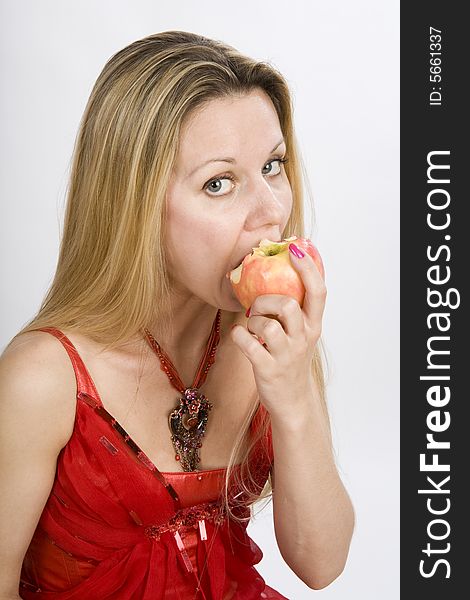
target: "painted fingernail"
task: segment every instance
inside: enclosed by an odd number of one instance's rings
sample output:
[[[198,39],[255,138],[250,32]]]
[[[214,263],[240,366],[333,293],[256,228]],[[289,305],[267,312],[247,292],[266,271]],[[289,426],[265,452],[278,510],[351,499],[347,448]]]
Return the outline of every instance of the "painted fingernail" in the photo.
[[[261,344],[264,345],[265,343],[264,339],[260,336],[258,339]]]
[[[289,245],[289,249],[292,254],[298,258],[300,258],[304,257],[304,252],[298,248],[295,244],[291,243]]]
[[[247,318],[251,315],[250,314],[251,307],[249,307],[246,312],[245,315]]]

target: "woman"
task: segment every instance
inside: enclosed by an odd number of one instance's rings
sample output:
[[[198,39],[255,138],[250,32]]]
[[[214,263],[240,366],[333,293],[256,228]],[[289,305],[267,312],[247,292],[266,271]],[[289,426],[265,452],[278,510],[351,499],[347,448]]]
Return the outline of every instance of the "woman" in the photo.
[[[75,149],[60,254],[54,281],[36,317],[14,337],[1,358],[2,533],[0,545],[1,598],[108,599],[238,599],[285,598],[266,584],[255,568],[263,553],[245,532],[253,503],[272,494],[276,539],[285,562],[310,588],[319,589],[333,581],[344,569],[353,529],[353,508],[334,465],[319,348],[326,287],[312,259],[292,245],[292,262],[307,289],[304,304],[280,294],[258,296],[246,315],[225,276],[264,237],[275,241],[303,233],[300,170],[293,131],[291,101],[286,81],[272,66],[249,59],[225,44],[186,32],[168,31],[139,40],[112,56],[98,78],[85,111]]]

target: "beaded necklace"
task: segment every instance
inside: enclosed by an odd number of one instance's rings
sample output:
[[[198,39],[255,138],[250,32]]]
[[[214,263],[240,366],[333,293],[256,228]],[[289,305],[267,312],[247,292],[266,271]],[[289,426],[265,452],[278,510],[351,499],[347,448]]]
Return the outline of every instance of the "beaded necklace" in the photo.
[[[170,412],[168,419],[171,434],[171,439],[176,453],[174,458],[180,462],[184,471],[195,471],[200,460],[199,454],[208,419],[208,414],[213,406],[199,390],[205,381],[210,367],[215,361],[215,354],[220,338],[220,330],[221,310],[218,309],[206,347],[193,381],[190,387],[184,385],[176,369],[168,356],[162,349],[148,329],[144,329],[146,338],[160,360],[160,367],[165,372],[174,388],[182,394],[175,409]]]

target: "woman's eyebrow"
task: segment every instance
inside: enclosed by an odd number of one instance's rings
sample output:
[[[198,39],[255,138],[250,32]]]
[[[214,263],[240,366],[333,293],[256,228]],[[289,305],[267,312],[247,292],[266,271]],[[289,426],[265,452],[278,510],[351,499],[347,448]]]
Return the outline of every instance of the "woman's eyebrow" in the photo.
[[[188,174],[186,178],[187,178],[191,177],[194,173],[206,165],[212,162],[222,162],[235,163],[236,161],[234,158],[230,157],[224,157],[222,158],[216,158],[210,159],[201,164],[194,169]],[[270,153],[274,152],[281,144],[285,142],[284,138],[282,138],[275,146],[271,151]]]

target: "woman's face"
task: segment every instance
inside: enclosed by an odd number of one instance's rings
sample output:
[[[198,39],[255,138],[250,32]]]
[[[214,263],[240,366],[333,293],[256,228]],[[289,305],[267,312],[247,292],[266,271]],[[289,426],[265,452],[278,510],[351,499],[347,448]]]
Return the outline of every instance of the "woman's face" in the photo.
[[[193,296],[214,307],[237,312],[243,309],[233,292],[226,273],[237,266],[245,255],[264,238],[280,241],[292,208],[292,192],[281,159],[285,156],[286,148],[276,111],[269,97],[260,89],[238,98],[234,97],[212,100],[196,111],[183,127],[176,165],[167,193],[167,238],[170,260],[170,274],[178,292],[189,298]]]

